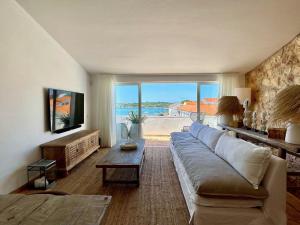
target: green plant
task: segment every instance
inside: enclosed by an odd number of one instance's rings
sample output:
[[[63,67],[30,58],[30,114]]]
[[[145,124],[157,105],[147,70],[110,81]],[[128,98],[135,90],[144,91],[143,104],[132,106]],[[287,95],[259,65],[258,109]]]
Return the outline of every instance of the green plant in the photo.
[[[144,122],[145,118],[145,116],[144,116],[140,118],[139,119],[139,115],[134,113],[133,111],[130,111],[128,115],[128,119],[131,123],[136,124],[138,124]]]

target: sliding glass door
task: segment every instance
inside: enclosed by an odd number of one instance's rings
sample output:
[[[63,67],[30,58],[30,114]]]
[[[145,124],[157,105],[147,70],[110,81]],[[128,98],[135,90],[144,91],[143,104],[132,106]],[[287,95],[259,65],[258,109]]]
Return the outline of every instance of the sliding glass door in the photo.
[[[142,101],[141,104],[142,114],[145,118],[143,125],[143,132],[145,136],[153,136],[168,135],[172,132],[177,131],[181,131],[183,127],[191,125],[192,119],[197,120],[197,83],[142,83],[141,88],[141,97]]]
[[[217,127],[217,119],[216,115],[217,109],[217,105],[219,94],[219,83],[207,82],[164,83],[146,83],[124,84],[115,84],[117,136],[119,140],[121,138],[126,138],[127,130],[130,130],[132,124],[130,121],[129,115],[133,113],[137,118],[145,117],[142,127],[142,133],[146,136],[163,136],[168,135],[172,132],[177,131],[181,131],[185,127],[190,126],[192,122],[197,120],[204,124],[214,127]]]
[[[129,115],[133,113],[134,115],[139,116],[139,85],[137,84],[116,84],[115,87],[115,100],[116,108],[115,106],[116,114],[117,136],[117,140],[124,139],[128,138],[127,137],[128,133],[127,133],[130,128],[131,124],[129,120]]]
[[[217,107],[219,95],[219,84],[217,83],[201,83],[200,81],[199,86],[199,90],[200,110],[200,121],[204,124],[208,125],[211,127],[217,127],[217,117],[216,115],[217,111]]]

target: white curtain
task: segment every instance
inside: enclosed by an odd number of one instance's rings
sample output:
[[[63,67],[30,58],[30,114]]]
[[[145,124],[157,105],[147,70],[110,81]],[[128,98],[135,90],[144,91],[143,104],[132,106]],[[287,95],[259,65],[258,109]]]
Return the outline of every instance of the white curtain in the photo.
[[[220,85],[220,97],[225,96],[233,96],[235,93],[235,88],[244,86],[244,75],[238,74],[222,74],[218,75],[218,81]]]
[[[93,117],[92,122],[92,127],[99,129],[100,133],[101,141],[101,145],[104,147],[109,147],[113,146],[116,142],[115,108],[114,85],[113,87],[114,79],[114,75],[92,75],[92,113]]]

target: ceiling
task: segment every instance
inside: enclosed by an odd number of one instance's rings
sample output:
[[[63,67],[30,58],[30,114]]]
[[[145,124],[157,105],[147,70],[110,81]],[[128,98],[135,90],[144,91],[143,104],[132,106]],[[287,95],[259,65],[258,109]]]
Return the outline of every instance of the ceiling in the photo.
[[[300,0],[180,0],[26,0],[17,0],[34,19],[43,26],[46,31],[90,73],[141,74],[196,73],[247,72],[280,48],[300,32],[300,21],[299,17],[300,5]]]

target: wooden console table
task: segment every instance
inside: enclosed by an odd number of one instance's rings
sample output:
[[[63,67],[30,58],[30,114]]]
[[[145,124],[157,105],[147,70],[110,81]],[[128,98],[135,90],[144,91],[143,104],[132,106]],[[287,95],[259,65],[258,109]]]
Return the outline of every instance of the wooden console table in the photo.
[[[296,156],[296,157],[300,157],[300,145],[292,144],[288,143],[283,140],[277,139],[268,138],[268,136],[263,134],[242,128],[234,128],[229,126],[218,124],[219,128],[220,127],[224,130],[229,130],[235,132],[238,138],[241,138],[245,140],[248,140],[255,143],[262,143],[269,146],[273,147],[279,150],[279,154],[278,156],[284,159],[286,159],[286,154],[290,154]],[[288,171],[288,175],[300,176],[300,171]]]
[[[62,175],[66,176],[71,169],[99,148],[99,130],[84,130],[77,132],[41,145],[43,159],[56,160],[57,171]]]

